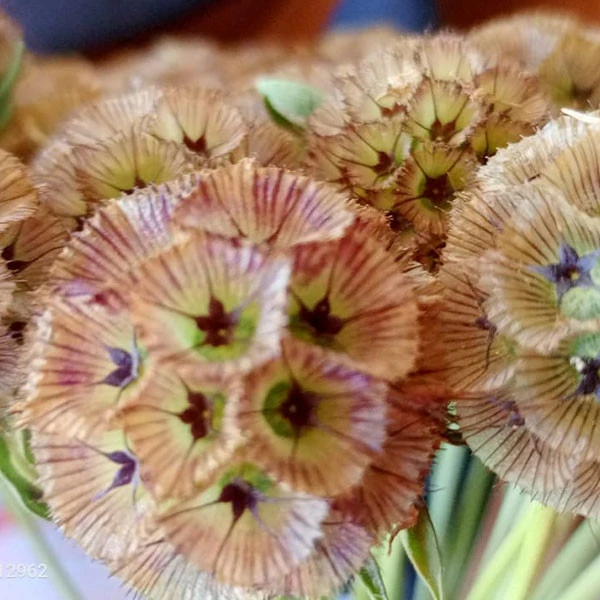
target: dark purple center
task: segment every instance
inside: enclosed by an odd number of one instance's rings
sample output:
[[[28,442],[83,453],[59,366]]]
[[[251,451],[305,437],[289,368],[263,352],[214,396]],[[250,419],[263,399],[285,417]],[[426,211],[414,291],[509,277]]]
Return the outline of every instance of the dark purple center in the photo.
[[[596,358],[582,357],[583,368],[579,371],[580,375],[578,386],[574,393],[576,396],[581,395],[587,395],[594,394],[600,400],[600,376],[599,372],[600,368],[600,359]]]
[[[232,314],[226,312],[223,303],[212,296],[210,297],[208,315],[194,317],[195,322],[197,327],[206,334],[203,344],[217,347],[230,344],[232,342],[233,332],[237,322],[237,318]]]
[[[247,510],[254,512],[258,501],[257,494],[253,487],[244,481],[240,480],[228,484],[223,488],[217,501],[224,503],[230,503],[231,505],[234,521],[237,521],[243,514]]]
[[[394,167],[395,163],[393,157],[389,154],[382,151],[378,151],[377,154],[378,162],[371,168],[379,175],[387,173]]]
[[[186,135],[184,137],[183,142],[186,146],[189,149],[193,152],[201,154],[207,154],[207,145],[205,136],[203,135],[199,138],[197,140],[193,140]]]
[[[329,299],[327,296],[315,304],[314,309],[309,309],[301,302],[300,309],[299,318],[310,326],[318,335],[327,336],[336,336],[342,329],[345,323],[342,319],[331,314],[331,308]]]
[[[137,469],[137,462],[136,458],[127,452],[123,451],[115,451],[104,455],[110,460],[117,465],[121,465],[108,488],[97,495],[95,499],[98,499],[104,496],[114,489],[128,485],[133,482]]]
[[[133,381],[137,376],[137,366],[135,361],[133,355],[129,352],[120,348],[107,348],[108,352],[113,363],[116,365],[116,369],[112,371],[100,382],[114,387],[123,388]]]
[[[443,124],[437,117],[430,127],[430,136],[432,140],[439,140],[445,142],[449,142],[450,140],[456,132],[456,119]]]
[[[195,392],[189,389],[187,398],[189,406],[182,412],[178,416],[183,423],[190,425],[192,436],[197,440],[205,437],[210,433],[211,429],[210,419],[211,415],[211,406],[205,395],[200,392]]]
[[[18,272],[26,268],[32,261],[15,260],[15,256],[16,248],[15,249],[16,242],[14,242],[7,246],[2,250],[1,254],[2,258],[6,261],[8,269],[13,272]]]
[[[27,324],[26,322],[20,321],[13,321],[8,327],[8,331],[10,332],[11,336],[18,344],[22,344],[24,340],[24,334]]]
[[[543,276],[555,285],[558,299],[560,301],[565,293],[574,288],[579,287],[589,287],[593,285],[591,274],[592,269],[600,257],[600,251],[596,251],[580,256],[574,248],[565,242],[562,242],[559,248],[558,255],[558,262],[545,266],[530,266],[531,270]]]
[[[427,177],[425,183],[421,197],[429,199],[436,207],[448,210],[451,208],[450,200],[454,192],[448,174],[443,174],[437,177]]]
[[[299,431],[311,425],[314,419],[314,395],[302,390],[298,384],[294,382],[291,387],[286,400],[281,404],[279,409],[282,417],[286,419],[295,430]]]

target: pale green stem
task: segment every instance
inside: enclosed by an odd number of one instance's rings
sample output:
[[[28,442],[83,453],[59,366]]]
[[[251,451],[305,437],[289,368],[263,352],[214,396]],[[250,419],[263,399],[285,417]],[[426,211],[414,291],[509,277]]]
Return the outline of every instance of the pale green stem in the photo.
[[[536,503],[532,510],[529,531],[522,544],[512,580],[511,588],[511,600],[528,600],[529,592],[544,558],[556,519],[558,515],[552,508]]]
[[[465,447],[444,445],[438,455],[431,479],[431,489],[429,505],[430,514],[439,540],[443,544],[447,534],[455,508],[455,503],[461,481],[461,474],[470,454]]]
[[[47,566],[47,571],[52,582],[59,590],[65,600],[83,600],[74,586],[69,576],[62,566],[54,551],[39,528],[35,517],[23,506],[13,490],[0,475],[0,496],[20,526],[21,530],[25,532],[41,562]]]
[[[364,584],[357,578],[356,582],[353,586],[352,593],[352,600],[372,600],[372,596],[370,592]]]
[[[459,493],[459,488],[461,481],[461,475],[465,465],[469,458],[469,452],[467,448],[445,444],[437,456],[430,482],[431,491],[429,499],[429,510],[432,522],[441,546],[443,560],[444,558],[448,531],[456,509],[456,500]],[[419,579],[416,584],[413,595],[413,600],[430,600],[431,595],[425,584]]]
[[[505,486],[504,495],[501,507],[496,520],[482,559],[481,564],[483,567],[487,564],[516,523],[521,512],[529,506],[529,500],[519,489],[511,485]]]
[[[489,600],[494,598],[498,582],[504,578],[509,567],[518,554],[523,543],[526,538],[530,533],[531,518],[529,512],[525,516],[521,518],[511,532],[500,545],[489,562],[481,572],[468,595],[466,600]]]
[[[444,552],[446,571],[444,579],[446,592],[449,598],[455,598],[463,577],[468,571],[468,563],[475,536],[481,523],[481,517],[486,506],[494,477],[477,458],[473,457],[470,462],[468,475],[461,491],[461,497],[453,521]]]
[[[600,592],[600,556],[599,554],[563,593],[559,596],[559,600],[598,600]]]
[[[387,537],[383,545],[377,554],[377,559],[383,579],[385,583],[389,598],[392,600],[401,600],[403,597],[404,575],[406,556],[404,549],[399,536],[393,541],[391,549],[388,549],[388,541]]]
[[[531,596],[531,600],[552,600],[558,597],[576,578],[600,552],[600,524],[585,519],[572,535],[546,572]]]

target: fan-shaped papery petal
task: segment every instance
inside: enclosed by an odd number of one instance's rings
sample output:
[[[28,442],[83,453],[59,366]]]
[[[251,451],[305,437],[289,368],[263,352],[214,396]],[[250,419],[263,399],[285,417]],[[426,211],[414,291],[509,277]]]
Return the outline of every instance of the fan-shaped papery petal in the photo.
[[[144,382],[135,395],[128,397],[120,414],[120,421],[134,451],[141,461],[141,467],[152,493],[159,498],[188,498],[201,487],[213,482],[215,471],[223,466],[243,440],[236,413],[239,408],[241,389],[240,382],[189,368],[180,373],[166,365],[158,365],[145,375]]]

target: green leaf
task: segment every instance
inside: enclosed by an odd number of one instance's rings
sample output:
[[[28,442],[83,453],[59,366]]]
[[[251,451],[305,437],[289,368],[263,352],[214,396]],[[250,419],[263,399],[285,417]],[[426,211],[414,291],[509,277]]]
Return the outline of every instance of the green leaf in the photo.
[[[25,47],[21,40],[15,46],[14,52],[13,56],[1,78],[0,83],[0,132],[6,127],[12,115],[13,109],[11,100],[12,90],[20,70]]]
[[[4,99],[11,91],[19,73],[25,48],[23,42],[19,41],[15,46],[13,56],[1,78],[0,83],[0,99],[4,100]]]
[[[444,600],[444,594],[442,577],[443,573],[441,554],[436,534],[427,510],[422,510],[416,525],[410,529],[404,530],[399,533],[406,552],[413,566],[429,590],[434,600]]]
[[[318,90],[306,84],[285,79],[262,77],[257,80],[255,84],[257,90],[263,96],[266,107],[275,122],[279,125],[291,130],[296,133],[300,133],[306,126],[307,119],[323,100],[323,94]]]
[[[358,574],[358,577],[368,593],[371,600],[389,600],[385,585],[377,562],[371,556]]]
[[[12,433],[8,433],[3,436],[0,435],[0,476],[4,477],[15,490],[21,499],[25,507],[37,515],[45,519],[50,519],[49,510],[46,504],[41,501],[42,493],[40,489],[35,485],[33,474],[34,472],[26,456],[21,454],[17,449],[17,443],[14,441]],[[15,434],[21,436],[20,431]]]

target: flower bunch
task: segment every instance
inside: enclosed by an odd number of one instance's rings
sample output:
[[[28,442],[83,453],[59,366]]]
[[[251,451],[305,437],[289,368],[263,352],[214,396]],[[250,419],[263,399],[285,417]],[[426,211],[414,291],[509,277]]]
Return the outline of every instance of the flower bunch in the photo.
[[[416,257],[433,272],[437,269],[448,228],[448,214],[458,192],[469,187],[478,165],[501,148],[531,133],[548,119],[550,105],[535,77],[524,73],[508,60],[488,60],[462,37],[447,33],[419,38],[406,38],[367,56],[352,69],[342,66],[334,76],[332,91],[309,119],[308,166],[316,176],[349,191],[362,202],[384,212],[405,246],[412,247]]]
[[[544,89],[557,107],[568,107],[580,109],[596,108],[600,100],[600,78],[597,67],[600,56],[600,34],[597,29],[568,14],[536,12],[513,15],[492,21],[474,29],[469,35],[469,39],[488,57],[503,57],[514,61],[529,72],[537,74]]]
[[[461,440],[498,476],[563,512],[598,516],[600,356],[599,116],[572,111],[548,123],[558,106],[586,106],[597,98],[592,71],[597,33],[570,19],[520,17],[461,35],[406,36],[386,29],[327,36],[312,48],[251,45],[231,50],[203,40],[163,40],[142,51],[131,51],[96,66],[80,58],[43,59],[27,54],[10,99],[0,85],[0,145],[19,156],[0,151],[0,390],[1,407],[0,470],[6,474],[4,444],[17,467],[40,477],[23,497],[43,501],[62,530],[139,594],[163,599],[266,599],[276,595],[322,598],[336,592],[358,572],[369,572],[370,549],[413,527],[405,549],[431,589],[486,600],[490,578],[460,573],[475,543],[477,521],[493,479],[473,458],[447,469],[459,447],[439,454],[441,467],[426,481],[441,440]],[[438,546],[451,564],[435,583],[432,563]],[[519,600],[531,589],[535,568],[517,575]],[[440,540],[437,547],[421,513],[426,497]],[[454,525],[452,492],[464,479],[464,492]],[[12,49],[19,33],[8,23],[0,40]],[[0,62],[7,90],[15,76]],[[494,546],[483,536],[480,548]]]
[[[475,454],[503,479],[515,483],[562,511],[598,516],[598,425],[599,285],[600,231],[598,217],[598,154],[600,131],[595,117],[564,116],[543,128],[539,133],[497,154],[478,174],[478,183],[451,217],[453,227],[447,249],[447,262],[440,272],[446,302],[443,318],[448,353],[447,380],[457,398],[455,408],[460,430]]]
[[[29,376],[10,412],[32,432],[32,447],[45,500],[64,531],[137,591],[159,597],[242,597],[275,593],[318,597],[344,584],[365,563],[371,547],[393,528],[402,529],[414,524],[431,460],[442,436],[443,385],[426,364],[442,361],[440,345],[427,331],[439,308],[434,282],[409,261],[379,213],[355,206],[350,198],[297,172],[262,164],[260,151],[247,159],[251,133],[239,111],[219,92],[199,88],[149,89],[91,104],[61,126],[60,132],[33,162],[31,170],[45,212],[71,237],[34,291],[31,306],[35,317],[22,354]]]

